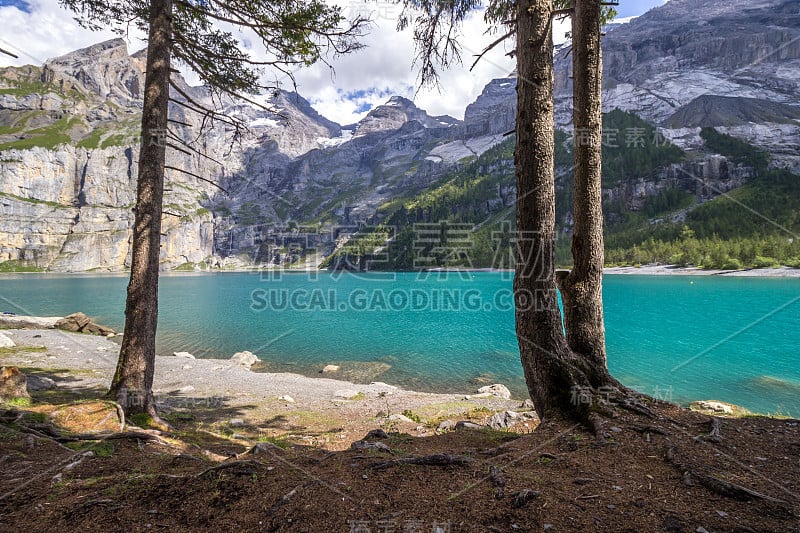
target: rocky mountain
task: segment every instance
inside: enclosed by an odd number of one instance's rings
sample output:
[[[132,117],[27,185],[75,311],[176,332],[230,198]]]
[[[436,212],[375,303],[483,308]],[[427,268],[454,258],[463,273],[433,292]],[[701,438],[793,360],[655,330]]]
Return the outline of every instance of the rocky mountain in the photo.
[[[763,148],[774,155],[778,163],[796,171],[800,170],[800,125],[796,122],[800,92],[800,3],[794,0],[673,0],[609,31],[604,41],[604,107],[609,110],[616,108],[633,111],[649,121],[664,127],[664,134],[685,149],[701,146],[698,126],[712,126]],[[569,59],[565,48],[557,54],[560,122],[568,122]]]
[[[457,119],[447,116],[431,117],[425,111],[418,108],[408,99],[398,96],[393,96],[384,104],[373,108],[355,127],[354,136],[360,136],[375,132],[396,130],[400,128],[407,122],[415,121],[427,128],[439,128],[460,123]]]
[[[143,52],[129,55],[124,40],[114,39],[47,61],[43,66],[0,69],[0,260],[8,269],[18,267],[64,271],[120,270],[129,265],[129,250],[138,159],[138,137],[144,74]],[[163,224],[162,261],[165,269],[185,264],[200,264],[213,259],[215,230],[214,217],[207,207],[219,189],[217,184],[224,174],[242,169],[242,155],[255,145],[279,152],[287,161],[342,134],[338,125],[322,117],[300,96],[282,91],[265,97],[263,103],[270,110],[228,101],[225,112],[250,125],[253,134],[235,144],[226,130],[220,127],[200,135],[201,116],[178,104],[171,104],[170,116],[177,121],[166,134],[189,144],[185,148],[168,150],[168,166],[175,170],[168,170]],[[172,98],[185,102],[187,97],[206,106],[212,103],[206,90],[189,86],[178,76],[174,80],[185,96],[175,93]],[[211,159],[197,155],[206,152]]]
[[[507,149],[494,150],[514,128],[517,78],[513,75],[491,81],[465,112],[463,121],[446,116],[433,116],[399,95],[370,111],[359,123],[343,126],[324,118],[299,94],[280,90],[258,98],[258,104],[225,100],[223,111],[249,125],[251,134],[236,140],[225,126],[201,132],[202,117],[181,102],[213,103],[205,88],[191,87],[176,75],[170,141],[162,248],[162,268],[242,267],[257,264],[316,264],[366,227],[405,220],[397,211],[411,206],[422,219],[445,204],[470,215],[457,215],[483,228],[507,217],[513,190]],[[650,125],[617,115],[626,126],[616,139],[624,147],[630,129],[673,142],[679,149],[618,155],[609,152],[604,174],[606,201],[634,212],[650,210],[655,200],[686,193],[699,204],[750,181],[755,174],[747,164],[710,151],[700,134],[702,127],[713,127],[771,152],[773,164],[800,171],[800,3],[783,0],[673,0],[636,19],[609,29],[604,40],[605,108],[635,112]],[[143,79],[143,53],[128,54],[124,41],[114,39],[48,61],[42,67],[0,68],[0,269],[31,268],[63,271],[122,270],[128,263],[138,154],[137,146]],[[563,45],[556,53],[556,123],[567,132],[571,119],[571,54]],[[568,153],[558,174],[569,178]],[[562,226],[568,232],[571,220],[564,214]],[[455,186],[464,202],[452,200]]]

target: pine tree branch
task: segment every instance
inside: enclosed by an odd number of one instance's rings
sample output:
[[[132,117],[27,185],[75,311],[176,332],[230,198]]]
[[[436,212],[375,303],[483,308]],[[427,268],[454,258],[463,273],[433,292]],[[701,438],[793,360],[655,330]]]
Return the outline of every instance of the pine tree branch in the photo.
[[[177,171],[191,176],[195,178],[208,183],[218,188],[223,192],[227,193],[228,191],[213,181],[181,168],[167,165],[163,166],[166,169]]]
[[[493,42],[488,45],[481,53],[476,55],[476,58],[469,70],[472,71],[477,64],[482,58],[486,54],[500,44],[506,39],[516,34],[516,28],[514,28]]]

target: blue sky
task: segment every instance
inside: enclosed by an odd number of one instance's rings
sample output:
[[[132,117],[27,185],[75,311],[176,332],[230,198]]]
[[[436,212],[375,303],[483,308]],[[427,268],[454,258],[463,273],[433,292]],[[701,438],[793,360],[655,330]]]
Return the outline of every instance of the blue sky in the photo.
[[[440,88],[418,88],[417,71],[412,68],[414,48],[410,29],[398,34],[395,27],[401,8],[391,0],[327,0],[342,6],[345,16],[368,15],[374,22],[369,35],[365,39],[366,48],[357,53],[330,60],[335,72],[323,65],[296,71],[297,90],[323,115],[342,124],[355,123],[372,108],[386,102],[393,94],[409,98],[432,115],[446,114],[462,119],[464,108],[476,98],[491,79],[507,76],[514,68],[514,60],[506,56],[514,43],[501,45],[484,57],[474,70],[469,70],[473,57],[497,36],[486,34],[481,12],[477,12],[467,20],[462,30],[464,65],[454,67],[442,73]],[[109,30],[94,33],[78,26],[71,13],[61,7],[58,0],[0,0],[0,18],[4,30],[0,35],[0,47],[18,54],[18,60],[0,53],[0,65],[42,64],[45,60],[118,36]],[[663,0],[621,0],[617,10],[621,18],[639,15],[651,8],[662,4]],[[143,36],[134,33],[127,37],[130,53],[145,47]],[[557,42],[563,41],[568,21],[554,27],[554,37]],[[255,43],[259,41],[242,33],[240,40]],[[285,88],[294,90],[288,79],[280,80]],[[249,49],[258,60],[257,46]],[[187,72],[187,81],[193,82],[191,74]]]
[[[31,7],[29,3],[25,1],[21,0],[0,0],[0,7],[4,7],[8,6],[15,7],[20,10],[27,13],[31,13]]]

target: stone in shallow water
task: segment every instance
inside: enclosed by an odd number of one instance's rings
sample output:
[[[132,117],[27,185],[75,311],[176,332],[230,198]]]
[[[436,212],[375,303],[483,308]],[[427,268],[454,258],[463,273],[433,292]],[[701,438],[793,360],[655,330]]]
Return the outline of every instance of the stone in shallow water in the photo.
[[[194,359],[196,359],[194,355],[188,352],[184,351],[179,351],[177,352],[173,352],[173,356],[181,358]]]
[[[340,371],[340,367],[336,365],[326,365],[321,371],[321,373],[332,373]]]
[[[791,380],[778,378],[766,375],[752,377],[745,380],[742,382],[746,387],[760,391],[767,392],[772,394],[779,393],[800,394],[800,383]]]

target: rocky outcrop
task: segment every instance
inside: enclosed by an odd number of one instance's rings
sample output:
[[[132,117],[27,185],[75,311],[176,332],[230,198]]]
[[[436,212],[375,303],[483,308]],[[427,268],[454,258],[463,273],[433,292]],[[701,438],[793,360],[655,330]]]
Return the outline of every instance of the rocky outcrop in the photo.
[[[123,147],[89,150],[63,144],[54,151],[41,148],[5,151],[0,166],[0,172],[4,178],[0,184],[0,261],[22,261],[40,268],[59,271],[122,270],[128,266],[134,203],[137,151],[133,148]],[[213,254],[213,226],[211,214],[198,204],[197,197],[209,194],[203,192],[204,187],[188,183],[180,178],[170,176],[171,187],[165,195],[166,214],[163,221],[162,262],[165,269],[185,263],[200,263]]]
[[[662,125],[668,137],[677,137],[671,130],[702,125],[721,126],[722,131],[741,138],[749,126],[761,126],[763,131],[779,131],[784,146],[774,144],[774,135],[748,135],[747,140],[771,152],[780,165],[800,170],[800,155],[796,148],[800,143],[798,95],[800,91],[800,13],[794,0],[672,0],[627,23],[617,25],[608,31],[603,43],[604,87],[604,110],[619,109],[635,112],[650,122]],[[556,54],[556,110],[558,125],[568,125],[571,118],[571,56],[566,46]],[[795,146],[794,154],[782,148],[788,145]]]
[[[424,111],[415,106],[410,100],[399,96],[393,96],[384,104],[374,108],[356,126],[354,136],[360,136],[376,132],[398,130],[408,122],[415,121],[427,128],[436,128],[447,127],[461,122],[448,116],[431,117]]]
[[[92,321],[88,316],[81,312],[77,312],[67,316],[56,322],[55,327],[62,330],[66,331],[106,336],[114,336],[115,332],[112,328],[100,325]]]
[[[120,38],[107,41],[49,60],[45,64],[42,75],[42,81],[46,83],[58,82],[62,87],[66,84],[75,84],[109,102],[125,107],[135,107],[142,97],[144,85],[144,59],[141,55],[133,57],[129,55],[125,41]]]
[[[20,371],[18,367],[14,366],[8,367],[4,366],[0,368],[0,402],[4,402],[16,399],[25,399],[30,398],[26,384],[26,376]]]
[[[655,176],[625,180],[613,186],[603,189],[604,198],[610,202],[622,202],[629,210],[638,211],[643,209],[648,199],[656,196],[669,189],[677,189],[694,194],[699,202],[706,201],[739,187],[754,177],[753,169],[730,161],[724,157],[716,155],[705,155],[705,156],[670,165]]]
[[[513,74],[506,78],[494,79],[485,87],[475,102],[467,106],[464,119],[466,136],[477,136],[493,134],[503,134],[514,130],[516,119],[516,89],[517,81],[516,76]]]
[[[0,87],[33,86],[32,94],[0,94],[0,126],[8,126],[8,134],[0,133],[0,262],[15,261],[38,268],[57,271],[122,270],[129,266],[138,156],[138,127],[145,57],[141,51],[130,56],[123,40],[114,39],[47,61],[43,68],[27,67],[0,70]],[[278,91],[262,98],[262,107],[227,101],[225,112],[251,126],[252,135],[235,144],[223,127],[201,133],[202,117],[177,104],[171,104],[170,116],[187,125],[171,124],[173,133],[189,146],[168,151],[167,165],[177,170],[167,170],[162,227],[161,264],[164,270],[183,265],[201,269],[213,264],[215,227],[210,198],[220,191],[213,183],[227,175],[250,171],[246,166],[279,168],[299,155],[321,147],[342,133],[339,125],[320,116],[305,100],[293,93]],[[190,87],[177,75],[174,82],[194,100],[210,105],[210,97],[204,89]],[[51,137],[39,136],[43,129],[65,142],[50,148]],[[194,150],[210,155],[210,159],[196,154]]]

